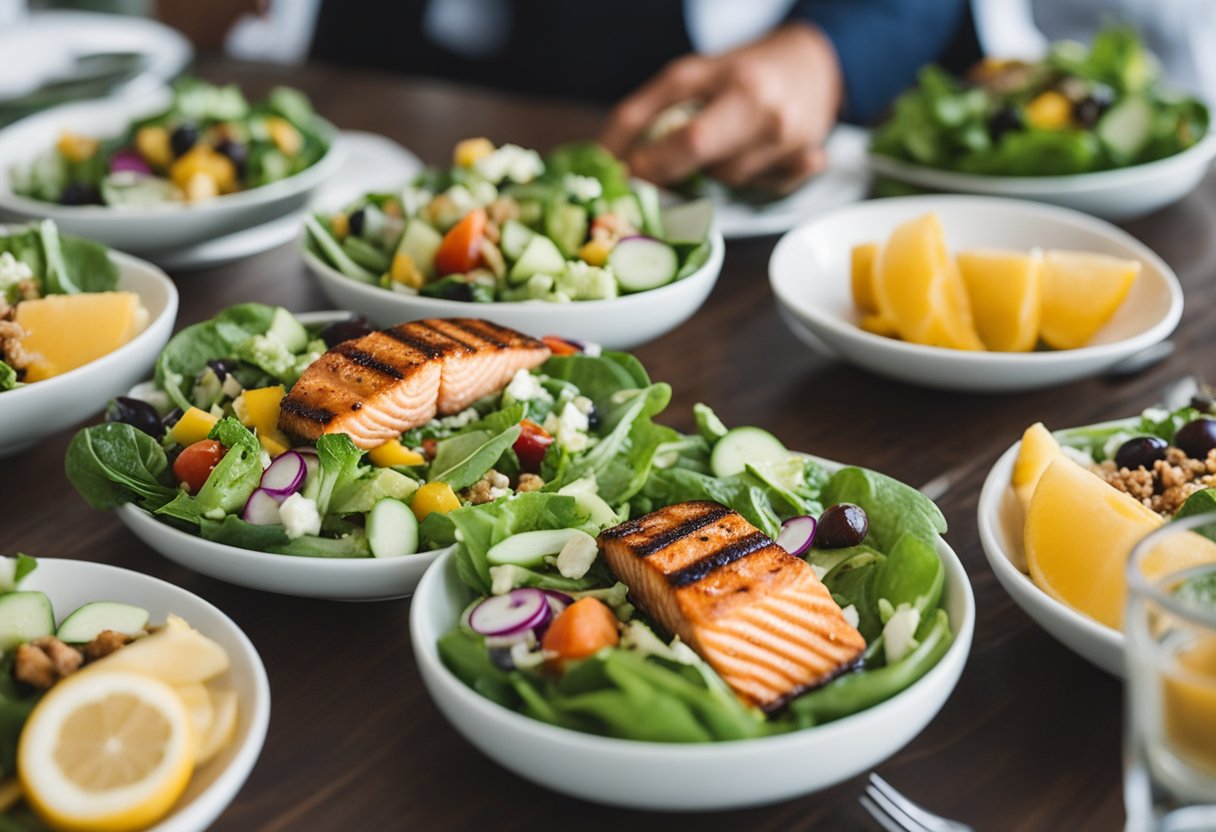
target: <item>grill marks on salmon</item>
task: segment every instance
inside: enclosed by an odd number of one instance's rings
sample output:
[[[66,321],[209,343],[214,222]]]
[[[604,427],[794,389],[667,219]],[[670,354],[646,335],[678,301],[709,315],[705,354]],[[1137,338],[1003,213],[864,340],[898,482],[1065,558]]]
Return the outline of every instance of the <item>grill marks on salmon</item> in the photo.
[[[857,662],[865,648],[864,638],[849,622],[808,563],[787,553],[739,514],[714,502],[696,501],[673,505],[603,531],[598,539],[610,567],[651,617],[694,649],[745,702],[773,711],[801,692],[822,685]]]
[[[307,368],[280,405],[279,426],[289,434],[311,441],[326,433],[348,433],[359,448],[372,449],[436,417],[461,411],[480,398],[501,389],[519,369],[531,369],[547,359],[550,351],[542,342],[482,319],[429,319],[406,323],[336,345]]]

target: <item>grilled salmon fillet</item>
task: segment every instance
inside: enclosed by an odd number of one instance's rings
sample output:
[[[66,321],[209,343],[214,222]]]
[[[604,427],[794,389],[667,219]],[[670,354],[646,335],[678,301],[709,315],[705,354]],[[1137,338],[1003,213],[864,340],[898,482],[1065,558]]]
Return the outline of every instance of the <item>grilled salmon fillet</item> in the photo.
[[[502,388],[519,369],[531,369],[546,360],[550,353],[544,343],[513,330],[480,319],[456,318],[413,321],[335,345],[305,370],[280,405],[279,427],[289,434],[312,442],[324,433],[348,433],[357,447],[370,450],[437,416],[459,412],[478,399]]]
[[[808,563],[788,553],[736,512],[715,502],[697,501],[673,505],[602,531],[598,540],[610,567],[647,614],[694,649],[743,700],[766,710],[776,709],[800,692],[825,683],[858,661],[866,646],[863,636],[846,620],[840,608]]]

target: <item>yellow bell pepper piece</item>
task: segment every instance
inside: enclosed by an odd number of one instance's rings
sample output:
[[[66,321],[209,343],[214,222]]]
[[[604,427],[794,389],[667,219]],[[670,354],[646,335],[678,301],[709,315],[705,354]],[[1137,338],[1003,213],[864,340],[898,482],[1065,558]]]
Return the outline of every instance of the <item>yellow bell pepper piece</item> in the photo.
[[[272,140],[280,152],[289,157],[294,157],[302,148],[303,140],[299,131],[288,121],[281,117],[273,116],[266,119],[266,126]]]
[[[170,137],[169,133],[164,127],[156,126],[147,126],[139,129],[136,134],[135,139],[136,148],[145,161],[155,168],[165,169],[169,167],[173,160]]]
[[[1071,126],[1073,107],[1071,101],[1060,93],[1053,90],[1048,90],[1038,95],[1025,106],[1025,114],[1027,123],[1033,127],[1046,130],[1060,130]]]
[[[257,435],[258,441],[271,457],[275,458],[289,450],[290,442],[281,433],[267,434],[259,431]]]
[[[453,162],[457,167],[470,168],[478,161],[494,152],[496,146],[487,138],[481,137],[462,140],[455,146],[453,154]]]
[[[259,433],[270,434],[277,433],[281,399],[286,395],[284,385],[275,385],[270,387],[246,389],[238,397],[234,403],[234,410],[239,420],[248,427],[257,429]]]
[[[417,452],[407,448],[398,441],[393,440],[371,450],[368,454],[368,459],[376,466],[383,467],[420,465],[425,462],[425,458]]]
[[[408,253],[396,253],[393,258],[389,275],[391,280],[416,289],[421,288],[425,281],[422,272],[418,269],[414,260]]]
[[[436,512],[446,514],[460,507],[460,501],[450,486],[443,482],[428,482],[419,487],[415,493],[411,504],[411,508],[419,522],[423,521],[429,514]]]
[[[100,144],[99,140],[63,130],[57,144],[57,148],[60,154],[70,161],[77,163],[86,161],[92,158],[98,151]]]
[[[601,267],[605,264],[612,249],[612,245],[606,241],[601,239],[593,239],[582,246],[579,250],[579,255],[582,260],[593,267]]]
[[[188,446],[206,438],[218,421],[217,417],[196,407],[190,407],[182,416],[170,431],[170,436],[174,441],[183,446]]]

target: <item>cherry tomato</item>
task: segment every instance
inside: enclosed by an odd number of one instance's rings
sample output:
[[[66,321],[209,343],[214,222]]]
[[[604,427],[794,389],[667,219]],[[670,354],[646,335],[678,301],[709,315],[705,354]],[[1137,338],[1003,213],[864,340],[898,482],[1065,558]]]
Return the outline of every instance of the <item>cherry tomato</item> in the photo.
[[[575,345],[557,336],[544,336],[541,340],[549,347],[553,355],[569,355],[581,352]]]
[[[211,472],[223,457],[227,450],[218,440],[205,439],[194,443],[184,448],[173,464],[173,472],[178,481],[186,485],[189,493],[196,493],[202,488]]]
[[[553,436],[539,425],[530,420],[525,419],[521,421],[521,432],[513,447],[520,461],[521,468],[526,471],[535,473],[539,468],[548,447],[554,440]]]
[[[424,456],[429,460],[434,460],[437,450],[437,440],[433,438],[424,438],[421,443]]]
[[[482,207],[471,211],[444,236],[435,257],[435,267],[439,275],[467,273],[479,264],[481,257],[481,245],[487,222],[487,213]]]

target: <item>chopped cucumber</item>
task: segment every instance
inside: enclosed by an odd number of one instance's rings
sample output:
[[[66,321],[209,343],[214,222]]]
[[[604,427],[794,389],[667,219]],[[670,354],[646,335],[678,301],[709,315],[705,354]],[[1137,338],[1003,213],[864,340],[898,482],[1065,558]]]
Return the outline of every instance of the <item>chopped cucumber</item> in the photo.
[[[644,223],[642,211],[638,198],[631,194],[626,194],[613,199],[610,206],[611,212],[622,218],[630,225],[635,228],[642,228]]]
[[[353,235],[348,235],[342,244],[342,248],[351,259],[363,267],[377,273],[383,273],[388,271],[391,261],[390,256],[371,243]]]
[[[491,547],[485,556],[490,564],[501,565],[512,564],[525,567],[534,567],[542,564],[544,557],[557,555],[572,537],[586,533],[577,529],[558,529],[554,530],[542,530],[519,533],[507,538]]]
[[[661,220],[667,242],[673,245],[681,245],[696,246],[702,243],[708,235],[712,225],[713,213],[712,201],[708,199],[699,199],[667,207],[661,211]]]
[[[53,635],[55,631],[55,623],[52,605],[48,597],[44,593],[31,591],[19,591],[0,595],[0,651],[8,651],[22,644],[47,636]]]
[[[508,220],[502,225],[500,248],[504,255],[512,261],[518,260],[526,247],[536,233],[518,221]]]
[[[710,466],[714,475],[721,478],[732,476],[743,472],[749,464],[756,466],[768,463],[778,463],[788,458],[790,453],[780,441],[770,433],[757,427],[746,426],[731,429],[716,442],[711,453]]]
[[[419,544],[419,525],[413,512],[405,503],[393,498],[384,498],[377,501],[366,516],[366,530],[371,551],[375,558],[398,557],[417,553]]]
[[[673,281],[678,271],[678,257],[672,247],[656,239],[645,237],[634,237],[623,240],[615,246],[609,256],[608,263],[616,277],[622,290],[626,292],[637,292],[657,288]]]
[[[545,231],[565,256],[574,258],[587,237],[588,223],[588,215],[586,209],[579,205],[563,201],[557,201],[550,204],[545,220]]]
[[[653,237],[661,239],[665,237],[662,220],[660,199],[658,189],[650,183],[638,181],[634,183],[633,189],[639,206],[641,217],[641,226],[645,233]]]
[[[565,495],[573,497],[577,506],[588,514],[590,522],[602,529],[620,522],[620,518],[616,511],[597,493],[594,479],[585,480],[577,480],[559,489],[558,494]]]
[[[55,635],[62,641],[69,644],[86,644],[96,638],[102,631],[110,630],[133,638],[145,633],[150,611],[139,607],[121,602],[100,601],[85,604],[67,616],[59,627]]]
[[[509,282],[514,285],[522,284],[535,274],[557,275],[563,272],[566,266],[566,260],[555,243],[543,235],[537,234],[528,243],[509,274]]]
[[[316,217],[310,215],[305,218],[305,227],[316,245],[318,254],[334,268],[348,277],[367,283],[376,283],[377,275],[361,266],[350,258],[330,232]]]
[[[176,186],[167,179],[159,177],[127,172],[109,174],[101,182],[100,191],[106,205],[139,208],[159,206],[173,201],[177,190]]]
[[[442,235],[434,228],[422,220],[415,218],[409,221],[395,253],[409,256],[413,261],[416,268],[427,278],[435,276],[435,256],[442,242]]]
[[[1102,116],[1095,129],[1096,134],[1116,163],[1123,165],[1131,163],[1147,146],[1152,137],[1154,115],[1152,106],[1143,96],[1131,96],[1115,104]]]
[[[293,353],[302,353],[307,346],[309,339],[307,331],[301,323],[287,310],[281,307],[277,307],[274,312],[271,324],[265,335],[281,344]]]

